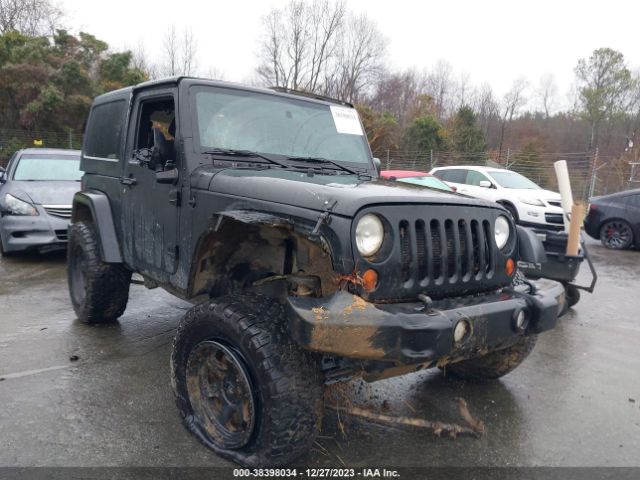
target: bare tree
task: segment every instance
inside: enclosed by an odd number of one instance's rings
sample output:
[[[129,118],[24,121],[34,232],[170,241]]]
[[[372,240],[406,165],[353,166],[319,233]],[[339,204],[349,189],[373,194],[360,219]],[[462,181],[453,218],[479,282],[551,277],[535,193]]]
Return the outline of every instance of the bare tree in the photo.
[[[370,100],[372,107],[378,111],[382,112],[386,111],[391,113],[396,119],[401,126],[406,125],[410,119],[408,119],[408,115],[417,98],[422,92],[424,85],[424,78],[414,69],[409,69],[405,71],[396,73],[388,72],[384,72],[375,79],[374,84],[375,90]]]
[[[225,72],[216,67],[212,66],[207,71],[206,77],[211,79],[220,80],[225,80],[226,78]]]
[[[163,58],[159,67],[157,70],[161,76],[191,75],[195,74],[196,68],[197,43],[191,29],[185,29],[180,36],[176,30],[175,25],[171,25],[165,33],[163,40]]]
[[[63,12],[60,7],[49,0],[0,0],[0,34],[4,34],[14,30],[28,36],[48,36],[53,34],[57,28],[60,28],[60,24],[64,16]]]
[[[527,86],[527,82],[525,78],[520,78],[515,80],[511,88],[503,98],[502,107],[500,137],[498,152],[499,158],[502,152],[506,128],[507,124],[511,122],[522,106],[526,104],[526,99],[524,95]]]
[[[178,67],[179,63],[178,58],[178,53],[179,49],[175,25],[171,25],[165,33],[163,40],[163,60],[160,69],[161,76],[174,76],[178,74]]]
[[[183,34],[181,48],[180,65],[181,69],[180,73],[183,75],[194,75],[197,68],[196,60],[197,48],[197,42],[190,27],[182,32]]]
[[[300,89],[315,92],[323,90],[326,69],[334,58],[339,44],[338,38],[341,33],[346,10],[343,2],[331,3],[327,0],[315,0],[310,4],[304,0],[292,0],[282,9],[273,9],[263,18],[264,33],[259,54],[261,62],[257,70],[258,75],[265,83],[292,89]]]
[[[350,102],[358,101],[374,78],[382,73],[382,60],[385,54],[387,42],[375,23],[365,15],[361,15],[350,15],[345,24],[345,30],[341,37],[341,43],[336,61],[335,68],[329,69],[326,73],[325,92],[329,94]]]
[[[311,6],[310,10],[312,30],[312,40],[313,44],[310,65],[310,75],[305,88],[310,91],[316,91],[320,86],[324,70],[330,60],[334,57],[338,44],[336,38],[339,34],[342,28],[346,12],[344,2],[338,2],[332,7],[328,0],[314,2]]]
[[[466,72],[462,72],[459,76],[458,80],[455,84],[455,95],[456,99],[457,109],[459,109],[466,105],[470,103],[470,99],[472,92],[470,81],[470,75]]]
[[[545,115],[545,119],[548,120],[556,105],[558,89],[553,75],[549,73],[544,75],[540,79],[539,84],[535,91],[536,95],[537,95],[539,104]]]
[[[435,65],[433,71],[427,76],[427,92],[434,100],[437,115],[440,120],[444,118],[447,112],[447,103],[452,92],[454,83],[452,79],[452,67],[447,61],[440,59]]]
[[[143,42],[139,42],[134,48],[129,49],[132,53],[132,57],[131,66],[145,73],[148,78],[157,78],[158,74],[156,65],[149,61],[149,58],[145,46]]]
[[[492,119],[495,119],[499,117],[499,105],[495,98],[494,93],[491,87],[488,83],[484,83],[480,88],[477,93],[473,108],[477,115],[481,127],[486,137],[489,137],[489,129]]]

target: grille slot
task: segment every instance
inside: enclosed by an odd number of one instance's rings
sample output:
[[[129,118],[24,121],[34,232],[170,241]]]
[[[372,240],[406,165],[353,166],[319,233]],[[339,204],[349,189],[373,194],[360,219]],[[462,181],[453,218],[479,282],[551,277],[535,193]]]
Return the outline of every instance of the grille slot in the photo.
[[[401,257],[402,273],[402,278],[403,282],[409,281],[411,274],[411,252],[409,224],[406,220],[401,221],[399,226],[400,236]]]
[[[55,233],[58,240],[63,241],[67,241],[68,239],[68,231],[66,230],[55,230]]]
[[[72,208],[71,206],[51,205],[43,205],[46,212],[50,215],[61,218],[67,219],[71,218]]]
[[[410,232],[408,222],[404,220],[400,222],[400,238],[402,265],[402,277],[404,282],[410,279],[412,272],[416,272],[421,285],[452,283],[459,281],[469,282],[473,276],[477,281],[491,275],[495,268],[495,261],[491,240],[492,236],[491,223],[487,221],[446,219],[442,221],[433,218],[428,224],[422,220],[415,221],[413,232]],[[412,242],[414,242],[416,255],[412,258]]]

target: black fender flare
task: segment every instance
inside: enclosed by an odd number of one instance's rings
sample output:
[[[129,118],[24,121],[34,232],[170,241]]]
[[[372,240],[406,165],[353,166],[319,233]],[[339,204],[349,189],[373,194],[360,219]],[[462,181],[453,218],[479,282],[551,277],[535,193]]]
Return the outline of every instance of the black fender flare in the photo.
[[[518,242],[519,260],[527,263],[538,264],[546,262],[547,258],[542,241],[537,236],[533,230],[520,226],[516,226]]]
[[[108,197],[105,193],[95,190],[80,191],[74,195],[71,220],[71,224],[86,219],[86,215],[82,212],[88,210],[91,216],[90,220],[92,221],[98,235],[102,260],[107,263],[123,263],[119,244],[115,229],[112,213]]]

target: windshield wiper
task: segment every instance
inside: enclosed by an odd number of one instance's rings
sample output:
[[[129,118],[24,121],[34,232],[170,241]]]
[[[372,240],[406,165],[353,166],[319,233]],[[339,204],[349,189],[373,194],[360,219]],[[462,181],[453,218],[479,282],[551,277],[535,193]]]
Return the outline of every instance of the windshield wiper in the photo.
[[[271,164],[276,165],[287,168],[289,166],[285,163],[281,162],[274,159],[269,156],[256,152],[248,150],[231,149],[221,148],[216,148],[202,152],[206,154],[217,155],[234,157],[249,158],[259,158],[265,160]]]
[[[293,156],[289,156],[288,160],[305,162],[306,163],[327,164],[332,165],[338,168],[343,171],[356,175],[360,175],[363,173],[356,170],[350,168],[343,165],[338,162],[321,157],[315,157]]]

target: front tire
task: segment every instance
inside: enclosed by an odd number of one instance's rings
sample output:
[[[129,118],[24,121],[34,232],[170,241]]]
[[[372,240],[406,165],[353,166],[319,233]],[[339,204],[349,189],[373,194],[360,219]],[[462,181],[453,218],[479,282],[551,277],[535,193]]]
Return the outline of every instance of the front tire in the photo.
[[[205,445],[219,454],[245,466],[277,466],[287,464],[308,451],[314,441],[321,418],[323,383],[318,364],[314,357],[294,342],[288,334],[286,316],[282,306],[268,297],[241,293],[205,302],[192,308],[181,321],[173,343],[171,362],[172,381],[177,405],[186,427]]]
[[[497,379],[509,373],[519,366],[528,356],[533,349],[537,341],[537,335],[532,335],[519,338],[517,343],[504,349],[494,351],[482,356],[447,365],[445,372],[450,373],[459,378],[480,380],[491,379]]]
[[[127,305],[131,274],[122,264],[106,263],[101,260],[97,236],[93,224],[86,222],[78,222],[70,225],[69,229],[68,250],[68,282],[71,301],[78,319],[85,323],[107,323],[115,320],[123,314]]]
[[[570,308],[577,304],[580,299],[580,291],[575,286],[571,285],[567,285],[565,288],[566,294],[566,298],[569,309]]]

